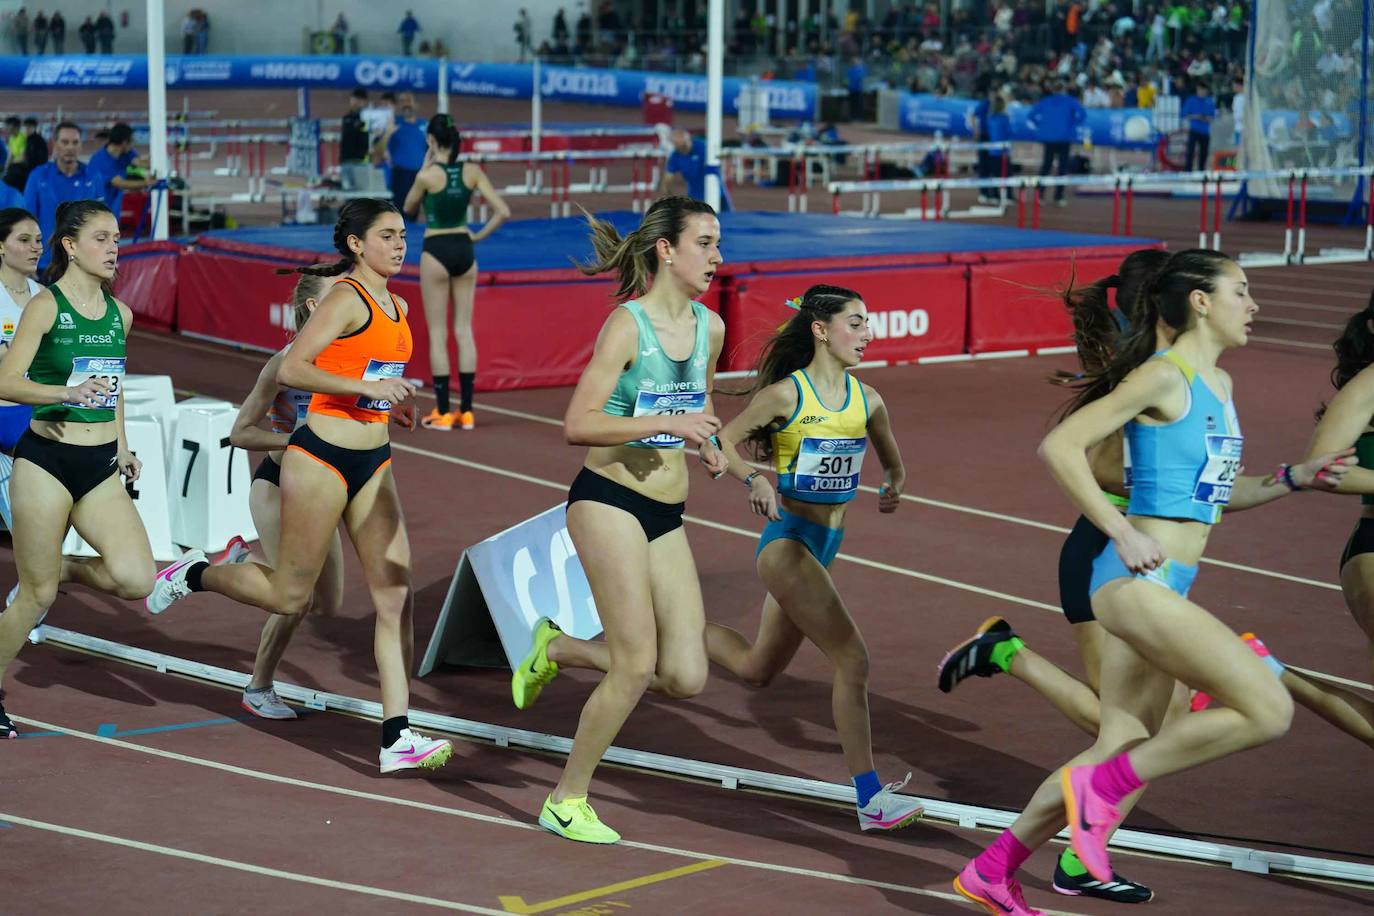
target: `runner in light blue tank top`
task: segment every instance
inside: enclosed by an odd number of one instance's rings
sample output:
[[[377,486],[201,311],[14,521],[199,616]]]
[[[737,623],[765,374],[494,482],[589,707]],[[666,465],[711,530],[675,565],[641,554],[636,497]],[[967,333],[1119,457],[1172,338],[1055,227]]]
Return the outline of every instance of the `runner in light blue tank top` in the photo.
[[[1261,477],[1238,475],[1239,425],[1226,410],[1233,386],[1216,361],[1226,351],[1246,344],[1256,309],[1243,269],[1218,251],[1192,250],[1175,253],[1147,283],[1127,337],[1104,369],[1087,377],[1064,420],[1045,439],[1039,450],[1055,479],[1087,519],[1112,539],[1094,565],[1093,612],[1112,637],[1101,667],[1101,727],[1097,745],[1048,778],[1010,828],[959,873],[954,888],[973,901],[995,901],[1007,912],[1030,912],[1015,874],[1025,860],[1069,823],[1074,851],[1094,881],[1116,881],[1107,849],[1109,839],[1146,783],[1275,739],[1288,729],[1293,704],[1274,672],[1222,622],[1185,596],[1222,504],[1237,510],[1270,502],[1301,486],[1335,487],[1346,470],[1343,454],[1332,454]],[[1133,478],[1130,514],[1123,517],[1099,490],[1086,454],[1089,448],[1129,423],[1152,431],[1130,430]],[[1176,678],[1217,698],[1228,710],[1165,718]],[[1157,325],[1175,335],[1170,358],[1153,359]]]
[[[634,317],[638,330],[638,349],[633,363],[621,375],[603,409],[608,415],[623,417],[661,416],[703,413],[707,398],[707,365],[710,358],[709,310],[696,301],[691,303],[696,329],[694,347],[686,360],[675,360],[667,355],[640,303],[632,299],[621,306]],[[684,448],[683,438],[671,434],[661,433],[627,444],[639,448]]]

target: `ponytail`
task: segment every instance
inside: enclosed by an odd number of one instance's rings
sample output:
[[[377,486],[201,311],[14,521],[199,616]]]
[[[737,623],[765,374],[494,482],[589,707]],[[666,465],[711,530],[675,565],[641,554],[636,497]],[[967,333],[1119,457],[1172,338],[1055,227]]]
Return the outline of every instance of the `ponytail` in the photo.
[[[816,347],[812,324],[818,321],[826,324],[851,301],[863,299],[858,293],[850,289],[831,285],[813,285],[801,296],[788,301],[788,306],[797,310],[764,346],[758,360],[753,394],[808,366],[815,357]],[[752,431],[748,441],[757,460],[768,461],[774,456],[771,431],[766,427]]]
[[[1085,376],[1103,371],[1129,330],[1142,287],[1169,259],[1169,253],[1159,249],[1142,249],[1131,253],[1119,264],[1117,272],[1087,286],[1075,287],[1072,269],[1067,285],[1059,294],[1072,318],[1074,326],[1073,337],[1081,369],[1080,373],[1057,372],[1050,380],[1054,384],[1071,386]],[[1115,309],[1111,301],[1111,290],[1115,290]]]
[[[448,164],[453,164],[457,157],[461,146],[461,134],[448,114],[438,114],[430,120],[427,129],[427,134],[434,139],[438,149],[449,149]]]
[[[638,228],[623,237],[611,222],[595,217],[583,209],[590,230],[589,235],[593,248],[593,259],[573,262],[584,275],[590,276],[614,271],[619,285],[613,297],[620,303],[647,292],[658,270],[657,241],[664,238],[675,245],[686,227],[689,216],[696,214],[716,215],[714,209],[704,202],[681,196],[661,198],[649,208]]]
[[[389,213],[401,214],[391,201],[379,198],[356,198],[346,202],[340,210],[333,234],[333,244],[336,251],[341,255],[340,259],[332,264],[322,264],[286,269],[283,273],[296,273],[312,277],[331,277],[343,274],[354,268],[359,259],[348,245],[348,238],[355,237],[361,240],[382,215]]]

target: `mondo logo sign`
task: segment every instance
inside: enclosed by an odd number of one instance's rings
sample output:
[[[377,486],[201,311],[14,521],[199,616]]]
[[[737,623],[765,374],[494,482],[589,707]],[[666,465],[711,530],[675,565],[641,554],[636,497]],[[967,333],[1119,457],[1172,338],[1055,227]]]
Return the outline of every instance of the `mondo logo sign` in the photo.
[[[929,332],[930,321],[928,312],[923,309],[901,311],[880,311],[869,313],[869,325],[876,339],[887,339],[924,336]]]

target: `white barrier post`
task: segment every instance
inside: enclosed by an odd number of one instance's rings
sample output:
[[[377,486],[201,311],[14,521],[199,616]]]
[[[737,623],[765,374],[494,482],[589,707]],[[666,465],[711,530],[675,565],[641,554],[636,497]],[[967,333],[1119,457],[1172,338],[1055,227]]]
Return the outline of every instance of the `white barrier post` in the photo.
[[[258,539],[247,504],[250,482],[247,454],[231,445],[228,437],[237,411],[230,403],[203,398],[192,398],[177,404],[177,446],[169,460],[173,470],[168,485],[174,513],[173,537],[178,543],[210,552],[221,550],[236,535],[250,541]]]
[[[139,479],[127,487],[148,536],[154,559],[163,562],[174,560],[180,553],[173,544],[171,531],[172,523],[167,495],[167,474],[163,443],[162,425],[157,418],[150,416],[125,416],[125,428],[129,448],[143,464]],[[93,557],[98,554],[73,528],[68,531],[62,547],[63,554],[68,556]]]
[[[126,418],[137,416],[151,416],[159,420],[162,425],[164,444],[164,455],[171,455],[175,435],[176,413],[176,400],[171,376],[130,374],[126,376],[123,396]]]

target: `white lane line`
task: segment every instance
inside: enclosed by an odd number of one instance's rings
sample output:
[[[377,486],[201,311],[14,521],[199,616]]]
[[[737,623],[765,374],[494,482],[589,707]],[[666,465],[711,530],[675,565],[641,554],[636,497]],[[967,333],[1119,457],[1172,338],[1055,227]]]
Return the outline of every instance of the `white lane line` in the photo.
[[[1313,343],[1309,342],[1288,340],[1252,335],[1247,339],[1251,342],[1265,343],[1275,345],[1317,350],[1326,351],[1330,351],[1331,347],[1330,343]]]
[[[15,721],[46,731],[54,731],[100,744],[253,779],[367,801],[371,801],[462,818],[483,823],[542,833],[544,829],[537,825],[452,807],[307,781],[295,778],[101,736],[54,724],[12,715]],[[635,848],[667,855],[699,860],[712,859],[750,869],[788,874],[957,902],[967,902],[956,894],[827,872],[640,842],[621,843]],[[0,813],[0,819],[20,824],[27,820]],[[470,912],[502,912],[469,907]],[[208,857],[197,857],[217,865],[221,863]],[[280,873],[280,877],[290,877],[289,873]],[[1069,912],[1060,916],[1076,916]]]
[[[903,493],[900,499],[913,503],[1017,525],[1063,534],[1069,533],[1069,528],[988,510]],[[457,459],[443,453],[399,443],[393,440],[393,449],[410,452],[471,468],[557,489],[566,489],[566,485],[474,462]],[[1203,556],[1202,563],[1241,572],[1259,575],[1328,590],[1340,591],[1340,585],[1290,574],[1211,558]],[[537,414],[484,404],[474,404],[477,409],[510,416],[542,424],[561,427],[561,420]],[[173,337],[172,340],[195,349],[205,349],[220,353],[225,352],[220,348],[186,344]],[[861,484],[860,491],[872,494],[878,494],[878,488]],[[1279,343],[1285,342],[1251,336],[1251,340]],[[1029,606],[1047,607],[1041,603],[1022,600]],[[763,463],[750,462],[754,468],[767,468]],[[421,396],[431,399],[434,395],[422,392]],[[185,389],[177,389],[178,393],[193,394]]]
[[[1268,314],[1259,314],[1254,317],[1255,321],[1259,323],[1279,324],[1325,330],[1341,330],[1345,325],[1328,322],[1318,322],[1302,319],[1283,318]]]
[[[382,889],[266,867],[224,858],[205,855],[184,850],[27,818],[0,811],[0,819],[12,824],[79,838],[258,875],[326,888],[382,898],[388,901],[397,901],[429,906],[448,910],[496,916],[506,916],[507,911],[466,904],[399,891]]]

